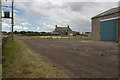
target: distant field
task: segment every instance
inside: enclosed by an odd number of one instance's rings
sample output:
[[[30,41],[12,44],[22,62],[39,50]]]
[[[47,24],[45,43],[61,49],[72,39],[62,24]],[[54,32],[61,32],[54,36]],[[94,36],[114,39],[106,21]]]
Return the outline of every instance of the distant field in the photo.
[[[23,38],[32,39],[39,39],[37,38],[44,39],[91,39],[91,37],[78,36],[22,36]]]
[[[4,62],[2,66],[3,67],[2,70],[3,78],[68,78],[68,76],[63,73],[65,72],[63,72],[57,68],[52,64],[45,58],[41,56],[42,55],[36,53],[32,50],[22,41],[15,38],[14,37],[14,41],[10,40],[12,39],[10,38],[9,37],[4,47],[3,52],[4,55],[3,56]]]

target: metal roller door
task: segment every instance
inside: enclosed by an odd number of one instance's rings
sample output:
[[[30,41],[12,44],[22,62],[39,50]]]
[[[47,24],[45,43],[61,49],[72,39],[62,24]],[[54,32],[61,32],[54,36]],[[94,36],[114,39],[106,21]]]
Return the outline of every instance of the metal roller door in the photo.
[[[116,41],[116,20],[110,20],[106,21],[101,21],[100,24],[100,31],[101,37],[101,41]]]

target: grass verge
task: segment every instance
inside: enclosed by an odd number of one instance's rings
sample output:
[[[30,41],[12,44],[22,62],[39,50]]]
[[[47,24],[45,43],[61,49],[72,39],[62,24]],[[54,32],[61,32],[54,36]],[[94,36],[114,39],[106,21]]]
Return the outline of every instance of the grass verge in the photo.
[[[50,63],[47,59],[36,53],[27,46],[23,41],[19,40],[16,37],[13,42],[9,37],[5,45],[3,50],[5,61],[2,66],[3,67],[2,72],[3,70],[3,78],[67,78],[69,77],[60,70],[55,67],[54,66],[54,65]]]

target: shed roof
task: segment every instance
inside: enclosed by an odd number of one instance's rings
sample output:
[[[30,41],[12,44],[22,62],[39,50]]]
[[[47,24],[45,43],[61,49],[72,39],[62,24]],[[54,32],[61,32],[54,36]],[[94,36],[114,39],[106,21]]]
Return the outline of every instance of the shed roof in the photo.
[[[104,12],[97,15],[91,18],[96,18],[109,15],[114,14],[120,12],[120,7],[116,7],[111,9],[110,9]]]

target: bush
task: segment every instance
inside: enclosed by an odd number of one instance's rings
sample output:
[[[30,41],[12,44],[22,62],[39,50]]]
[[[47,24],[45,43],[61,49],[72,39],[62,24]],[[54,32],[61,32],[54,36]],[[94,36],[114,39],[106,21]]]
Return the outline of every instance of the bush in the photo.
[[[73,33],[73,36],[77,36],[77,33]]]

